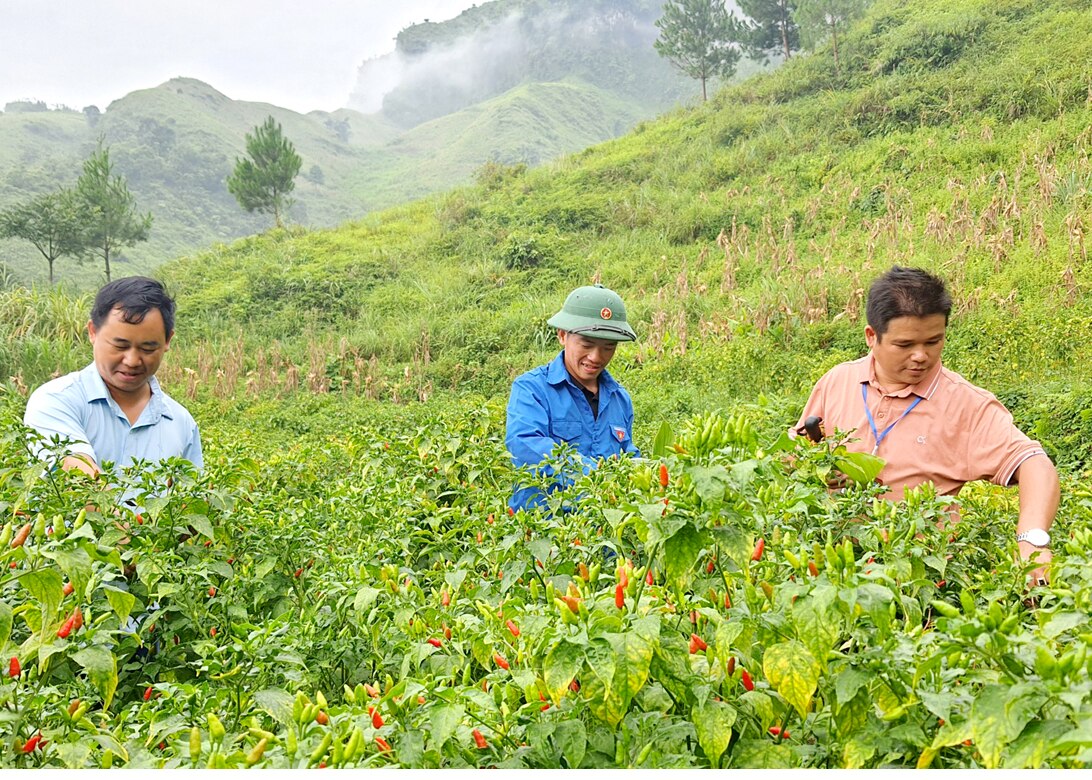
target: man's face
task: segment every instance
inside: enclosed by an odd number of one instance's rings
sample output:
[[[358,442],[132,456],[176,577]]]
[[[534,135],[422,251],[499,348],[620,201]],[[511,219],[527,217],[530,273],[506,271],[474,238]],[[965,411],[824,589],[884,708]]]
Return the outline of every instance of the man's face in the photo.
[[[592,338],[559,330],[558,338],[564,350],[564,362],[568,371],[578,383],[590,389],[596,385],[599,376],[611,361],[617,348],[618,342],[606,339]]]
[[[934,314],[923,317],[904,316],[892,319],[882,338],[868,325],[865,330],[866,340],[873,353],[877,378],[886,391],[893,392],[918,383],[928,375],[940,360],[945,338],[946,322],[944,314]]]
[[[98,329],[92,322],[88,322],[88,332],[93,348],[94,361],[99,372],[116,401],[133,400],[143,397],[147,385],[157,370],[168,347],[171,335],[166,333],[162,315],[158,309],[151,308],[140,323],[128,323],[123,320],[121,310],[116,307]]]

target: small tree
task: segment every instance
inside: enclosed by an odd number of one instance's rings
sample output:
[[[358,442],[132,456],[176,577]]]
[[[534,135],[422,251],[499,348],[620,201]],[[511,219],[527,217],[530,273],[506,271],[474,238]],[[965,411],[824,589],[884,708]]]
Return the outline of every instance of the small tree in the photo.
[[[244,209],[250,212],[273,213],[276,227],[282,227],[282,215],[293,202],[287,197],[294,188],[294,180],[301,168],[302,162],[292,143],[283,136],[280,125],[270,115],[261,126],[255,128],[253,134],[245,134],[248,158],[237,158],[234,170],[227,180],[228,189]]]
[[[829,37],[831,41],[836,72],[840,72],[839,45],[839,35],[844,33],[849,24],[863,13],[867,5],[867,0],[797,0],[795,16],[803,37],[809,48],[813,49]]]
[[[83,171],[77,182],[75,190],[82,222],[84,226],[86,245],[90,253],[100,256],[104,261],[107,282],[111,279],[110,259],[120,247],[129,246],[147,240],[152,222],[152,214],[137,214],[134,197],[129,190],[123,177],[114,175],[108,149],[101,146],[84,164]]]
[[[40,195],[25,203],[18,204],[0,212],[0,236],[30,241],[48,262],[50,284],[54,284],[54,263],[60,257],[66,255],[79,255],[86,250],[80,212],[75,194],[72,190],[64,189]]]
[[[772,54],[780,53],[787,59],[800,48],[800,34],[794,14],[795,8],[799,3],[794,0],[738,0],[738,5],[747,19],[741,25],[745,30],[743,41],[745,49],[753,59],[765,61]]]
[[[735,42],[743,35],[739,25],[728,12],[722,0],[673,0],[664,5],[664,15],[655,23],[661,34],[654,44],[655,50],[688,76],[701,80],[703,102],[707,99],[707,81],[714,77],[729,78],[734,74],[742,53]]]

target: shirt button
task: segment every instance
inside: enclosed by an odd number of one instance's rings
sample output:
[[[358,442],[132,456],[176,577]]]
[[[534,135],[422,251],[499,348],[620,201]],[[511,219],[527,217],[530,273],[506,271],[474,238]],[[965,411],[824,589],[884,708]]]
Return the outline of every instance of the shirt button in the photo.
[[[881,411],[881,412],[878,413],[878,417],[882,419],[883,418],[886,416],[886,412]]]

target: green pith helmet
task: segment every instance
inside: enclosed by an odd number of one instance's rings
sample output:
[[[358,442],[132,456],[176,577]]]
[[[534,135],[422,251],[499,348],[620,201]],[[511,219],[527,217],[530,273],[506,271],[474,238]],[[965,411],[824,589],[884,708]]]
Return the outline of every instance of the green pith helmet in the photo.
[[[561,310],[548,321],[548,325],[572,333],[588,337],[619,341],[636,341],[636,335],[627,322],[625,305],[616,293],[600,284],[577,288],[567,297]]]

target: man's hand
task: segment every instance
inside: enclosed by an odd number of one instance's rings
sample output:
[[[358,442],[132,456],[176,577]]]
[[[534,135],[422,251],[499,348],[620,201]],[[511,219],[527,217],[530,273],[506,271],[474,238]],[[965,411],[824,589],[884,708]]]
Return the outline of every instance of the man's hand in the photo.
[[[93,478],[97,477],[100,471],[95,461],[88,456],[82,455],[72,455],[66,456],[62,462],[62,469],[67,471],[72,470],[78,470],[83,472]]]
[[[1027,542],[1018,542],[1020,559],[1041,564],[1029,574],[1029,586],[1045,586],[1049,584],[1049,565],[1052,559],[1052,553],[1049,547],[1036,547]]]

